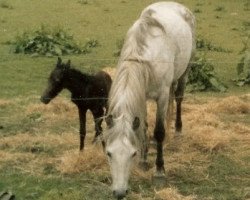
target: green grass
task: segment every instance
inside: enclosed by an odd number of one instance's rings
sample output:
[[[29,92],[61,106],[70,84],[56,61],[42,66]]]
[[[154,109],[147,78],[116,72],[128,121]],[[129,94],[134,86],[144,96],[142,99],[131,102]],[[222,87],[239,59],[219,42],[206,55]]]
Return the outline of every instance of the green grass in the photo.
[[[111,195],[108,189],[108,185],[100,183],[96,178],[90,174],[84,174],[76,176],[68,177],[67,176],[63,177],[56,175],[52,176],[47,176],[39,177],[30,175],[17,170],[13,172],[5,168],[4,173],[0,171],[0,189],[6,189],[4,190],[14,191],[17,198],[21,200],[37,200],[37,199],[41,200],[72,199],[77,200],[86,199],[91,199],[91,198],[100,200],[104,199],[108,199]]]
[[[47,83],[47,77],[56,63],[57,57],[32,57],[28,55],[12,53],[11,46],[5,44],[24,32],[37,30],[42,24],[52,27],[62,27],[75,37],[76,41],[83,43],[88,39],[94,38],[99,42],[99,46],[86,55],[66,55],[63,59],[71,59],[73,65],[85,72],[94,72],[106,66],[116,67],[118,58],[113,55],[117,52],[117,41],[123,39],[128,29],[146,6],[155,1],[151,0],[134,1],[130,0],[45,0],[41,1],[25,0],[12,0],[0,1],[0,100],[11,102],[6,104],[0,104],[0,156],[2,151],[11,154],[23,153],[32,157],[9,160],[5,162],[0,162],[0,190],[10,190],[16,195],[17,199],[34,199],[49,200],[70,199],[74,200],[83,199],[89,200],[96,199],[111,199],[110,182],[110,175],[106,173],[84,172],[69,175],[61,174],[56,168],[54,163],[41,163],[39,174],[30,170],[33,161],[41,159],[53,159],[58,162],[57,158],[66,151],[78,149],[78,140],[73,144],[46,144],[38,142],[31,145],[7,146],[1,143],[1,139],[10,136],[15,136],[19,134],[40,135],[44,137],[48,134],[59,136],[63,133],[73,132],[78,139],[78,123],[77,112],[74,119],[63,118],[52,123],[45,117],[43,112],[38,111],[31,113],[27,113],[27,108],[31,105],[40,103],[39,98]],[[207,59],[215,66],[215,70],[220,79],[228,86],[228,93],[218,93],[210,92],[189,94],[202,100],[212,96],[220,98],[231,95],[240,95],[249,93],[249,86],[238,87],[231,81],[237,76],[236,67],[240,59],[239,53],[243,47],[244,34],[249,28],[249,4],[247,0],[223,0],[219,2],[215,0],[202,1],[190,0],[181,0],[184,4],[194,11],[197,19],[197,34],[218,47],[231,50],[228,52],[206,52]],[[211,197],[217,200],[242,200],[247,198],[247,190],[249,171],[244,163],[249,161],[249,157],[241,157],[239,163],[231,158],[230,150],[226,151],[207,155],[210,163],[204,174],[197,175],[197,171],[191,167],[197,164],[195,160],[190,163],[186,163],[184,167],[169,175],[168,184],[177,187],[181,194],[186,195],[196,194],[200,200]],[[136,200],[134,194],[139,194],[144,198],[155,199],[155,187],[146,179],[133,177],[130,182],[131,192],[127,199]],[[221,119],[227,124],[239,121],[249,126],[249,114],[228,116],[221,114]],[[70,96],[66,91],[61,96]],[[29,170],[25,170],[25,166],[29,167]],[[92,139],[94,134],[89,134]]]

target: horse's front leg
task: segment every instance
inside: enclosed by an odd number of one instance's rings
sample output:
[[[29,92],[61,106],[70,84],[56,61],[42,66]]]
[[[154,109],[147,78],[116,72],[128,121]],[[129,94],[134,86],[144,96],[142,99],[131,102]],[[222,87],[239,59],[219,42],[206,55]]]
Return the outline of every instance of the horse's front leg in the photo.
[[[80,151],[83,150],[84,146],[84,142],[86,134],[86,111],[88,110],[81,108],[79,105],[78,107],[79,114],[80,126]]]
[[[156,170],[155,174],[153,178],[153,181],[157,184],[161,185],[165,185],[166,183],[165,170],[164,166],[163,149],[163,143],[165,136],[165,126],[164,124],[168,107],[169,97],[169,90],[157,100],[157,105],[156,122],[154,132],[154,137],[156,141],[157,145],[157,151],[156,166]]]
[[[141,159],[139,163],[139,167],[146,171],[147,170],[149,170],[149,166],[150,168],[148,161],[147,162],[148,146],[148,139],[147,134],[148,124],[146,120],[145,121],[145,126],[143,130],[143,137],[142,144],[141,155]]]

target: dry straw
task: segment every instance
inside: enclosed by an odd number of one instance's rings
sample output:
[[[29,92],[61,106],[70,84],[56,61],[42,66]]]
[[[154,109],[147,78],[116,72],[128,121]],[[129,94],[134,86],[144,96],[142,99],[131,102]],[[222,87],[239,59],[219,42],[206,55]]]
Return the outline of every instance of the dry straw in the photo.
[[[102,172],[108,171],[107,160],[105,156],[100,147],[96,146],[92,146],[84,149],[84,152],[80,152],[77,150],[68,151],[64,153],[60,159],[60,162],[57,168],[61,173],[66,174],[71,174],[83,172],[104,173]]]
[[[242,96],[233,96],[222,98],[212,98],[208,99],[187,97],[183,103],[183,132],[182,136],[176,137],[174,134],[174,112],[170,132],[165,142],[164,155],[166,166],[167,174],[169,178],[174,177],[180,173],[188,173],[191,168],[195,173],[199,179],[206,179],[206,170],[211,161],[209,157],[211,154],[220,152],[227,153],[237,162],[245,162],[240,159],[249,155],[250,127],[246,122],[237,120],[240,118],[246,119],[250,112],[250,93]],[[88,172],[100,174],[109,174],[109,168],[106,157],[100,144],[94,145],[91,142],[94,135],[94,130],[92,117],[88,113],[88,122],[87,137],[85,143],[85,148],[83,152],[79,153],[79,141],[78,126],[73,130],[71,129],[58,134],[53,133],[53,130],[44,130],[40,126],[36,134],[26,133],[5,136],[0,139],[0,165],[11,162],[13,167],[17,167],[23,171],[38,175],[42,175],[46,166],[53,166],[60,174],[75,174]],[[72,123],[79,120],[76,106],[68,99],[57,97],[49,105],[37,104],[29,104],[26,110],[26,115],[31,115],[39,112],[44,119],[44,126],[66,120]],[[155,199],[174,200],[191,200],[198,199],[194,196],[183,196],[174,188],[170,187],[155,192]],[[149,152],[149,159],[150,167],[149,171],[145,172],[137,168],[133,172],[133,178],[147,181],[151,180],[154,169],[155,156],[156,152],[153,144]],[[148,114],[148,132],[151,137],[154,128],[156,107],[154,103],[150,101],[147,108]],[[56,153],[52,155],[46,155],[46,150],[42,155],[32,153],[32,148],[37,145],[50,149]],[[13,101],[0,100],[0,107],[5,106],[11,106]],[[113,75],[116,71],[111,68],[107,68],[104,70]],[[139,199],[143,199],[140,195],[135,193],[131,195]],[[232,117],[234,120],[227,121],[227,117]]]
[[[162,200],[198,200],[196,196],[192,195],[186,196],[181,195],[176,188],[171,187],[169,188],[164,189],[157,191],[155,191],[156,195],[156,197],[161,199]]]

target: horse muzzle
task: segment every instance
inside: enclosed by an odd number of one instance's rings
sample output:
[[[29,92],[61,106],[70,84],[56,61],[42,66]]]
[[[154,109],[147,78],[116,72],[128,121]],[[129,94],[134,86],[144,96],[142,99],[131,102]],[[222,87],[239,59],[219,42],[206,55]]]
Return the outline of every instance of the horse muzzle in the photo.
[[[124,197],[128,194],[128,190],[114,190],[113,193],[114,197],[118,200],[122,200],[124,198],[126,198]]]

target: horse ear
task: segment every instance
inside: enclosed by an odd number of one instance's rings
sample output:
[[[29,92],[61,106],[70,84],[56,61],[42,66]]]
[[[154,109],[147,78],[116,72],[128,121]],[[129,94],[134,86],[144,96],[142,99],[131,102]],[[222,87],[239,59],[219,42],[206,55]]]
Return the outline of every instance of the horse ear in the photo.
[[[66,68],[70,68],[71,64],[71,60],[68,60],[66,64]]]
[[[57,67],[58,67],[62,64],[62,60],[61,57],[58,57],[57,63]]]
[[[139,127],[140,125],[140,121],[139,117],[135,117],[134,121],[133,122],[133,126],[132,127],[135,132]]]
[[[114,124],[113,120],[113,116],[112,115],[108,115],[105,120],[106,120],[106,123],[109,128],[112,128]]]

